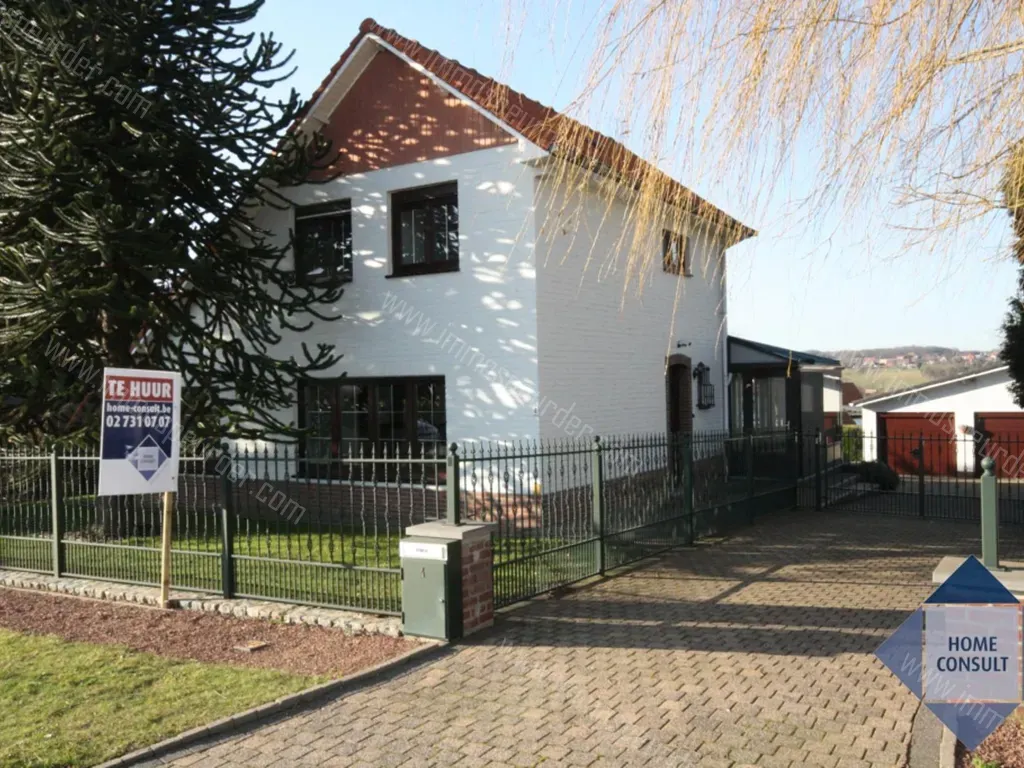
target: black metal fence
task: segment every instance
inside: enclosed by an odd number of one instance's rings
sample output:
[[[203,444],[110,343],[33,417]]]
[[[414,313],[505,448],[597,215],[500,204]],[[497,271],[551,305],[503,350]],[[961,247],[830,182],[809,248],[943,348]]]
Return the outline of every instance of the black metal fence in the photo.
[[[300,459],[292,446],[278,446],[276,451],[205,452],[183,458],[173,516],[172,583],[175,588],[395,614],[401,612],[398,543],[405,526],[438,519],[445,514],[444,466],[431,451],[419,456],[366,452],[327,459]],[[159,584],[162,495],[97,496],[99,455],[86,451],[58,454],[24,450],[0,450],[0,567],[144,585]]]
[[[723,433],[704,433],[681,438],[663,434],[614,437],[587,442],[562,441],[467,446],[460,454],[459,465],[463,480],[460,494],[461,518],[495,523],[494,550],[495,606],[505,606],[700,538],[720,534],[752,521],[758,514],[796,506],[799,444],[794,435],[774,434],[731,437]]]
[[[1024,442],[964,435],[864,435],[848,429],[846,433],[729,435],[721,433],[615,436],[591,442],[556,441],[462,445],[442,460],[439,445],[418,455],[367,451],[327,458],[300,458],[291,445],[258,451],[198,452],[183,459],[173,518],[172,584],[175,588],[395,614],[401,612],[398,543],[408,525],[451,517],[454,505],[463,519],[495,522],[495,604],[502,607],[677,546],[732,531],[766,513],[794,506],[941,519],[979,521],[981,458],[995,460],[1001,523],[1024,525]],[[100,497],[96,495],[99,461],[95,451],[62,454],[0,449],[0,567],[148,585],[159,583],[162,498],[158,495]]]
[[[1024,442],[1016,438],[991,439],[971,434],[909,434],[877,435],[848,430],[842,435],[842,458],[838,461],[819,461],[820,472],[814,481],[816,507],[930,519],[980,521],[980,480],[983,458],[992,458],[995,466],[1000,522],[1009,525],[1024,524]],[[829,436],[821,435],[815,438],[819,450]]]

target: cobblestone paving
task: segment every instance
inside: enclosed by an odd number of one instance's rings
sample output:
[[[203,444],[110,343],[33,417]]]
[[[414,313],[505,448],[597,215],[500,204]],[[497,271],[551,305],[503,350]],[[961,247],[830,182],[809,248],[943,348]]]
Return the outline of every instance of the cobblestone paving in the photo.
[[[930,573],[943,554],[978,551],[977,525],[835,513],[800,512],[769,518],[727,541],[675,552],[636,570],[561,598],[545,599],[506,614],[495,628],[437,661],[294,716],[223,737],[164,759],[175,766],[500,766],[759,766],[764,768],[894,766],[903,764],[917,702],[872,655],[872,651],[931,592]]]

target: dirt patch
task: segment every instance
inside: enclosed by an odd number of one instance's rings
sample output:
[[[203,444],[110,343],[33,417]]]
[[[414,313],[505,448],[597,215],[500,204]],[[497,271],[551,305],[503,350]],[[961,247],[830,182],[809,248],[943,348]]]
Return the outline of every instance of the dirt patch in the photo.
[[[975,765],[996,768],[1024,768],[1024,722],[1024,710],[1018,708],[1013,715],[991,734],[985,740],[975,752],[968,752],[961,744],[957,743],[957,768],[974,768]],[[978,764],[974,763],[972,759],[978,759]]]
[[[26,633],[55,635],[67,640],[120,645],[136,650],[174,658],[274,669],[304,675],[339,678],[407,652],[419,644],[414,641],[378,635],[350,636],[339,630],[302,625],[286,625],[255,619],[243,619],[214,614],[150,608],[109,603],[104,601],[0,588],[0,627]],[[257,642],[266,643],[259,651],[245,652],[234,648]]]

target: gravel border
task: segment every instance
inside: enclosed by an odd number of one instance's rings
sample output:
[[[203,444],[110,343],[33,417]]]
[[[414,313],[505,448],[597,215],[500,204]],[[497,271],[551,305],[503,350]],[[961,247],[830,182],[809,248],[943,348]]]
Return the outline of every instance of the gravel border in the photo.
[[[243,618],[252,618],[334,628],[350,634],[379,634],[395,637],[401,637],[401,619],[397,617],[280,602],[249,599],[227,599],[215,594],[175,590],[171,594],[173,606],[186,610],[212,612]],[[97,599],[161,607],[159,588],[104,581],[0,569],[0,587],[34,590]]]
[[[166,754],[183,749],[207,738],[233,731],[284,712],[333,696],[349,693],[354,689],[378,682],[401,667],[416,663],[424,663],[449,651],[450,645],[444,642],[432,642],[343,679],[322,684],[187,731],[165,740],[129,753],[100,764],[95,768],[122,768],[157,759]]]

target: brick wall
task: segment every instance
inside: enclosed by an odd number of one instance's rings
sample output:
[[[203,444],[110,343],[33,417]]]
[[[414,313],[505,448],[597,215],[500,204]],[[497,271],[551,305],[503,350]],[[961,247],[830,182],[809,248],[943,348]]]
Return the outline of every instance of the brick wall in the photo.
[[[492,547],[490,535],[486,534],[463,540],[462,553],[463,634],[467,635],[492,625],[494,616],[492,557]]]

